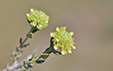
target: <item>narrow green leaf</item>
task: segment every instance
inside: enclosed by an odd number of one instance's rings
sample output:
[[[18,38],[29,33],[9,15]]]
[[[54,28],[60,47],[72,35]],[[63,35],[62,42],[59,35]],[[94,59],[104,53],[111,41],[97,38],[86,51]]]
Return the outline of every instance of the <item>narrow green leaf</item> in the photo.
[[[31,44],[29,43],[22,46],[23,47],[27,47]]]
[[[37,51],[35,51],[34,53],[33,51],[32,58],[35,58]]]
[[[41,56],[41,58],[45,59],[50,55],[47,53],[43,53]]]
[[[44,62],[46,60],[37,60],[36,63],[40,64]]]
[[[29,64],[28,67],[33,67],[35,65],[33,64]]]
[[[20,44],[22,44],[22,38],[20,38]]]
[[[56,50],[53,50],[53,53],[57,55],[61,55],[61,52]]]

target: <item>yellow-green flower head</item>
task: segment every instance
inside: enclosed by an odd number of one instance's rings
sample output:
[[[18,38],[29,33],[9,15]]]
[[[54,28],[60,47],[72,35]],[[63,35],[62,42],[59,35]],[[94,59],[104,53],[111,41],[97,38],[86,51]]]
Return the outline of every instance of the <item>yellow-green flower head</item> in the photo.
[[[74,38],[73,40],[72,35],[75,33],[71,32],[70,33],[66,32],[66,27],[64,27],[58,28],[57,26],[56,31],[58,32],[50,33],[51,37],[55,38],[52,40],[54,45],[54,49],[57,50],[55,49],[60,48],[61,52],[64,56],[65,53],[66,55],[68,50],[68,53],[72,53],[71,49],[73,49],[71,48],[75,49],[77,48],[73,45],[76,44],[74,42]]]
[[[46,15],[43,11],[39,11],[35,9],[31,8],[30,11],[31,12],[26,14],[28,19],[28,21],[32,27],[37,27],[37,29],[41,30],[47,27],[48,25],[49,16]]]

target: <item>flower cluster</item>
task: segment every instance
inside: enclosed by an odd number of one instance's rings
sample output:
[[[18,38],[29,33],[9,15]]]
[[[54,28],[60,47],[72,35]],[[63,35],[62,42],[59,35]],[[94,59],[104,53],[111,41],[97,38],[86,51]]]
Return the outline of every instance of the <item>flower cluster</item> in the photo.
[[[28,21],[32,27],[35,27],[40,30],[45,29],[48,25],[49,16],[46,15],[43,11],[39,11],[35,9],[31,8],[30,11],[31,12],[26,14],[27,16]]]
[[[75,49],[77,48],[73,45],[76,44],[74,42],[74,38],[73,40],[72,35],[75,33],[71,32],[70,33],[66,32],[66,27],[64,27],[58,28],[57,26],[56,31],[58,32],[50,33],[51,37],[55,38],[52,40],[54,45],[54,47],[55,51],[58,47],[60,48],[61,52],[64,56],[64,54],[67,54],[67,50],[69,54],[70,53],[72,53],[71,48]]]
[[[27,71],[27,69],[33,67],[34,65],[34,63],[40,64],[45,62],[45,60],[49,57],[51,53],[53,53],[57,55],[62,55],[60,54],[65,55],[66,53],[67,55],[67,50],[69,54],[70,53],[72,53],[71,49],[74,48],[72,49],[76,49],[76,47],[74,45],[75,43],[73,38],[71,37],[75,34],[72,32],[68,33],[66,30],[66,27],[64,27],[58,28],[57,26],[56,31],[58,32],[50,33],[51,37],[50,42],[50,47],[46,48],[46,49],[38,58],[37,56],[37,52],[38,46],[34,51],[34,52],[27,57],[27,58],[20,62],[18,60],[21,56],[20,52],[21,53],[24,51],[22,50],[24,47],[28,47],[30,44],[31,43],[25,44],[25,42],[29,39],[27,38],[32,38],[34,33],[39,30],[41,30],[45,29],[48,25],[49,16],[47,16],[44,12],[36,10],[36,9],[31,8],[30,11],[30,13],[25,14],[27,15],[27,19],[31,27],[30,31],[26,34],[26,37],[23,41],[23,38],[20,38],[20,42],[19,40],[20,44],[19,47],[16,47],[16,52],[13,52],[13,55],[11,57],[14,63],[11,66],[7,65],[7,68],[2,70],[3,71]],[[60,50],[61,51],[57,51],[58,47]]]

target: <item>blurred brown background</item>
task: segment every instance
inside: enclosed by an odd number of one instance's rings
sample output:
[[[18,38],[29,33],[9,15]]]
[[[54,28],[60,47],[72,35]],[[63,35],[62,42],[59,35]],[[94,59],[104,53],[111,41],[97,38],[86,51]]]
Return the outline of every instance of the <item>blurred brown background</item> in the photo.
[[[41,43],[42,45],[39,47],[38,52],[39,56],[49,45],[50,36],[49,34],[50,32],[54,32],[56,27],[67,26],[67,31],[72,32],[70,31],[74,31],[75,35],[74,33],[73,39],[74,37],[77,44],[77,48],[76,50],[72,50],[73,52],[72,54],[68,54],[64,56],[57,56],[53,54],[51,54],[49,58],[42,64],[37,64],[32,68],[31,68],[27,71],[113,71],[113,0],[0,0],[0,69],[2,69],[6,67],[7,63],[11,64],[12,66],[12,62],[10,58],[10,55],[12,55],[12,52],[15,51],[15,47],[19,46],[19,38],[21,37],[25,38],[27,32],[29,31],[30,27],[26,19],[26,13],[30,11],[28,10],[31,8],[36,8],[43,11],[48,15],[50,16],[49,25],[46,29],[35,33],[34,37],[32,40],[30,39],[26,42],[31,43],[31,46],[26,49],[22,49],[25,51],[21,54],[24,55],[18,60],[21,60],[25,58],[30,54],[31,54],[34,49]]]

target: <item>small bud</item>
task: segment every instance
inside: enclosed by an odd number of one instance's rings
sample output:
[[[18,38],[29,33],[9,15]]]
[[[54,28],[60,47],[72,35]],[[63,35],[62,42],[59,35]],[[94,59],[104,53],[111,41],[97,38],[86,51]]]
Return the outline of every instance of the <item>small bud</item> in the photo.
[[[68,49],[68,52],[71,53],[72,53],[71,49]]]
[[[62,55],[65,55],[65,50],[62,50],[61,54],[62,52]]]
[[[30,23],[31,26],[34,27],[37,25],[34,23]]]
[[[41,27],[42,27],[42,25],[38,25]]]
[[[72,32],[70,32],[70,34],[72,37],[74,33]]]
[[[34,9],[32,8],[29,10],[32,12],[34,12]]]
[[[56,41],[59,42],[59,39],[56,38]]]
[[[33,19],[36,21],[36,18]]]
[[[54,47],[55,51],[58,47],[58,45],[55,45]]]
[[[59,28],[57,26],[56,31],[59,32]]]
[[[64,45],[62,45],[62,48],[64,48]]]
[[[28,15],[26,16],[30,18],[31,17],[28,13],[25,15]]]
[[[50,33],[51,38],[52,37],[55,37],[54,33]]]
[[[74,46],[71,47],[74,49],[76,49],[76,47]]]
[[[48,24],[48,21],[46,21],[46,24]]]
[[[49,20],[49,16],[45,19]]]

